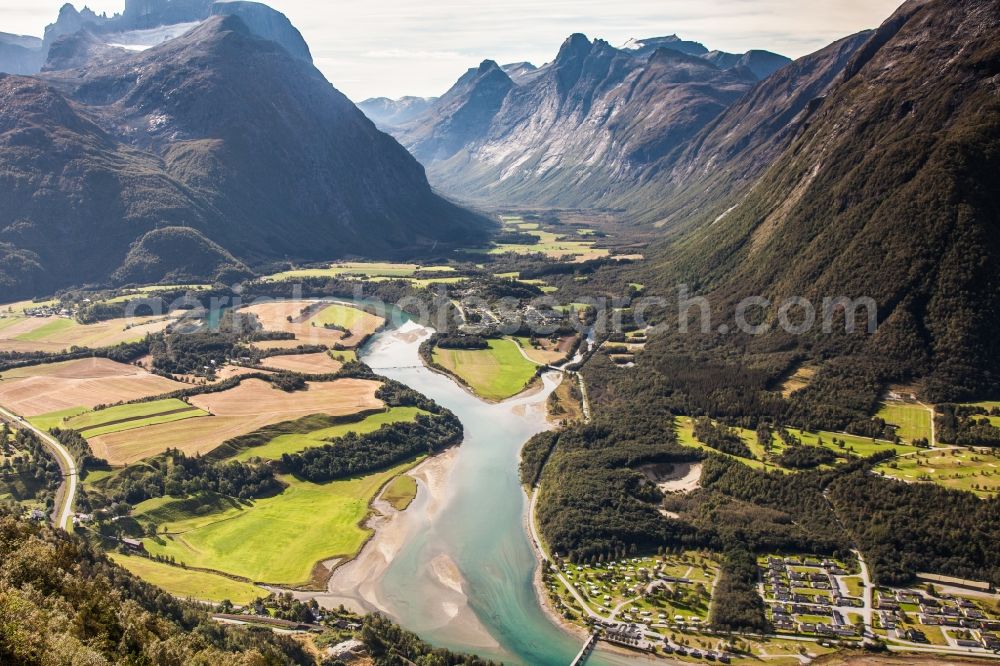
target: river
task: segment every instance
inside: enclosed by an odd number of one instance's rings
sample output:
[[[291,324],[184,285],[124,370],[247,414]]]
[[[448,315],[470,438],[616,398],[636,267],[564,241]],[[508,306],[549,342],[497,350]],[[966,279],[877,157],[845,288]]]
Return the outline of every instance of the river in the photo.
[[[433,332],[408,321],[397,325],[378,334],[363,349],[361,359],[377,372],[414,388],[455,413],[465,425],[465,442],[451,454],[446,479],[431,508],[425,483],[418,475],[419,495],[409,509],[398,517],[405,521],[401,539],[380,576],[366,578],[366,607],[374,606],[436,645],[472,652],[510,664],[565,666],[570,663],[584,642],[557,625],[543,612],[532,581],[538,566],[525,529],[527,499],[518,479],[519,449],[532,436],[550,427],[546,418],[546,399],[561,379],[558,373],[547,373],[541,387],[504,403],[493,404],[480,400],[450,378],[424,367],[417,348]],[[597,651],[586,663],[598,666],[614,666],[650,660]]]

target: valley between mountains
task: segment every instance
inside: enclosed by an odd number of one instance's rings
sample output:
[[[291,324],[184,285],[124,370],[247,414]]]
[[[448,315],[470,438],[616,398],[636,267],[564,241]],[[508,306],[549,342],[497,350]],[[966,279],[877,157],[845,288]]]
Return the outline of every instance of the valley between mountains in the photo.
[[[762,48],[732,54],[674,35],[612,43],[576,33],[553,47],[550,63],[480,61],[439,96],[348,100],[313,62],[315,50],[286,16],[260,2],[129,0],[112,16],[65,5],[40,39],[0,34],[0,601],[0,663],[520,664],[989,664],[1000,655],[1000,292],[1000,42],[1000,7],[994,0],[908,0],[884,21],[794,60]]]

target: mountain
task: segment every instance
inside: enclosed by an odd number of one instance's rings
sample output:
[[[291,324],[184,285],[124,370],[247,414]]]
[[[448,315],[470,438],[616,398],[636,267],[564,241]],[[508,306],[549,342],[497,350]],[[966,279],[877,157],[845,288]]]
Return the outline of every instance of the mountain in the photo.
[[[276,42],[285,48],[292,56],[310,63],[314,62],[309,47],[299,31],[285,15],[262,3],[239,0],[224,0],[211,5],[210,11],[212,16],[237,16],[243,21],[254,35]]]
[[[262,3],[237,0],[126,0],[124,13],[111,16],[97,14],[86,7],[79,11],[70,3],[63,5],[55,22],[45,28],[44,39],[0,34],[0,72],[27,75],[39,73],[48,61],[51,48],[62,38],[84,31],[111,47],[124,46],[132,50],[142,50],[176,38],[211,16],[238,15],[255,35],[278,43],[294,56],[311,63],[312,59],[309,48],[302,36],[285,15]],[[47,69],[54,69],[57,65],[50,63]]]
[[[623,50],[629,51],[638,57],[646,57],[653,54],[657,49],[666,48],[695,56],[705,56],[710,52],[704,45],[698,42],[683,40],[675,34],[669,36],[640,39],[632,39],[622,46]]]
[[[799,133],[731,210],[715,219],[705,215],[688,239],[663,247],[652,273],[665,280],[692,279],[706,288],[720,311],[751,293],[775,299],[796,295],[819,301],[824,296],[870,297],[878,304],[879,332],[859,348],[856,339],[849,348],[866,359],[872,380],[924,378],[931,401],[997,393],[1000,387],[1000,273],[1000,102],[995,84],[1000,73],[1000,13],[990,0],[910,0],[859,47],[826,94],[808,107],[808,118],[798,123]]]
[[[395,100],[384,97],[372,98],[361,101],[357,105],[379,128],[390,128],[397,127],[410,121],[427,110],[437,99],[408,96]]]
[[[539,68],[507,67],[518,75],[516,81],[492,60],[468,71],[449,91],[415,119],[393,132],[427,167],[432,182],[446,192],[473,200],[538,205],[595,206],[611,189],[631,187],[640,167],[676,149],[752,88],[757,78],[746,68],[723,70],[701,57],[662,47],[647,55],[640,49],[622,50],[578,34],[566,40],[553,62]]]
[[[752,72],[761,81],[792,62],[788,57],[764,50],[752,50],[742,54],[734,54],[718,51],[706,53],[702,57],[723,69],[730,69],[738,67],[744,67]]]
[[[205,261],[197,272],[211,278],[250,263],[282,258],[317,261],[342,256],[403,256],[481,240],[486,222],[434,195],[419,164],[392,138],[383,134],[314,68],[271,41],[255,37],[240,18],[227,16],[209,19],[184,36],[138,54],[125,53],[116,60],[32,78],[0,75],[0,250],[17,262],[0,264],[0,282],[16,296],[43,293],[64,285],[106,280],[115,271],[122,280],[141,275],[144,280],[191,272],[190,262],[151,231],[168,227],[189,229],[171,234]]]
[[[830,87],[836,83],[857,51],[867,43],[873,32],[865,31],[842,39],[814,53],[801,58],[757,84],[743,97],[714,119],[686,144],[661,159],[647,165],[629,188],[617,191],[606,199],[611,205],[628,210],[636,222],[656,223],[666,235],[675,236],[704,219],[711,222],[735,205],[763,172],[790,144],[805,125]]]
[[[7,72],[17,74],[25,74],[34,73],[40,70],[44,57],[42,40],[32,37],[22,36],[5,33],[0,33],[0,72]]]
[[[501,67],[489,60],[465,73],[449,91],[409,120],[384,125],[426,166],[433,185],[458,197],[481,202],[541,206],[606,207],[641,184],[647,166],[676,151],[752,88],[759,78],[789,60],[760,50],[734,57],[732,67],[715,65],[706,46],[673,36],[633,40],[620,49],[576,33],[565,42],[552,62],[537,68],[529,63],[515,63]]]
[[[518,62],[501,66],[503,70],[517,85],[522,85],[534,77],[535,74],[539,72],[539,68],[529,62]]]
[[[515,84],[495,61],[486,60],[477,68],[470,69],[456,84],[443,95],[422,115],[420,124],[407,133],[407,146],[415,156],[426,163],[446,159],[478,139],[483,127],[488,126],[503,104]]]

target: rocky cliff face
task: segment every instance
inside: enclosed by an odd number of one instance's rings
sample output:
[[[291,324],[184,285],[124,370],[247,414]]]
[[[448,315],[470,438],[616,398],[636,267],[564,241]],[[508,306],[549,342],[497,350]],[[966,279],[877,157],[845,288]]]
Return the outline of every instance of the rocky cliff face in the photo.
[[[243,0],[226,0],[212,3],[210,13],[215,16],[238,16],[256,36],[276,42],[283,47],[293,56],[312,64],[312,57],[309,47],[302,36],[285,15],[262,3]]]
[[[490,61],[467,73],[428,110],[394,132],[426,166],[433,182],[447,192],[481,201],[543,205],[596,206],[610,192],[635,187],[643,167],[677,149],[755,85],[757,78],[746,66],[723,70],[699,55],[662,47],[663,43],[679,45],[689,51],[708,52],[673,38],[642,41],[622,50],[578,34],[565,41],[553,62],[537,69],[521,64],[502,68]]]
[[[39,293],[58,286],[103,279],[122,268],[120,275],[167,275],[178,267],[149,256],[164,246],[162,235],[146,239],[138,260],[129,254],[134,242],[156,228],[170,227],[194,230],[176,237],[216,259],[211,270],[232,262],[214,249],[222,248],[240,263],[283,257],[318,260],[347,255],[374,256],[416,255],[434,248],[478,242],[484,234],[485,222],[432,194],[420,165],[396,142],[382,133],[313,67],[271,42],[254,36],[238,17],[213,17],[185,36],[139,54],[125,54],[114,61],[32,78],[4,76],[0,83],[0,244],[17,265],[16,271],[3,264],[3,280],[15,294]]]
[[[641,186],[647,167],[676,151],[753,87],[757,80],[790,61],[784,57],[759,50],[741,55],[711,53],[703,45],[673,36],[633,40],[620,49],[577,33],[565,41],[554,61],[540,67],[522,62],[499,67],[491,60],[465,74],[456,85],[419,115],[389,128],[426,166],[433,184],[460,197],[491,203],[568,206],[603,206]]]
[[[63,5],[56,21],[46,27],[43,40],[0,34],[0,72],[15,74],[36,74],[44,68],[53,69],[65,62],[64,56],[53,62],[49,62],[50,51],[60,39],[73,36],[84,31],[108,45],[125,43],[140,48],[152,46],[182,34],[196,24],[212,16],[236,15],[241,18],[254,35],[277,42],[294,56],[311,63],[312,59],[309,48],[299,32],[283,14],[262,3],[239,0],[126,0],[124,13],[111,16],[97,14],[88,8],[79,11],[70,3]]]

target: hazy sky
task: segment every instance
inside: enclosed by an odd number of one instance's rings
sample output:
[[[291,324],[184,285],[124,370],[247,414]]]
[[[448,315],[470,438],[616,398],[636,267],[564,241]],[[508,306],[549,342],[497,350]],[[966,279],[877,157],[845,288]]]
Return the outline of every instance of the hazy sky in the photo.
[[[810,53],[843,36],[881,24],[902,0],[825,0],[817,3],[798,0],[527,0],[488,2],[473,0],[270,0],[266,3],[287,14],[308,40],[317,64],[331,82],[355,101],[371,96],[436,95],[447,89],[463,71],[489,57],[502,63],[526,60],[541,64],[552,59],[564,38],[576,31],[620,45],[630,38],[673,34],[704,43],[708,48],[739,52],[752,48],[769,49],[794,58]],[[41,35],[44,25],[55,19],[63,0],[0,0],[0,32]],[[122,11],[125,0],[88,0],[87,4],[98,13]]]

